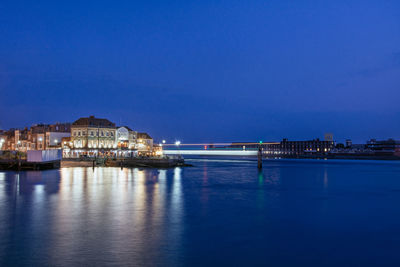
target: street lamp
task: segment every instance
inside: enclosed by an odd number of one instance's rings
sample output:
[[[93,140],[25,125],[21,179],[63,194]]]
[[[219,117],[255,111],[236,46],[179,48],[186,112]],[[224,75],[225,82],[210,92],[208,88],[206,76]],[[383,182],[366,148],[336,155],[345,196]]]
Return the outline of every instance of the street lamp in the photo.
[[[165,144],[166,142],[166,140],[162,140],[162,143]]]
[[[178,148],[178,154],[180,157],[180,151],[179,147],[181,143],[180,141],[176,141],[175,144]]]

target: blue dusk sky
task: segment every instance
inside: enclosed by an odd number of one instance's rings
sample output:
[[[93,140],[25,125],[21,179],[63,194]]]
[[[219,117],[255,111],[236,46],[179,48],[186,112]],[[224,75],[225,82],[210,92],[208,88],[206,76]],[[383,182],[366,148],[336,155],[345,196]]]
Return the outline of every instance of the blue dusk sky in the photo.
[[[136,130],[149,132],[155,139],[180,140],[187,142],[244,141],[323,138],[324,132],[332,132],[338,142],[350,137],[356,142],[363,142],[370,138],[400,138],[400,0],[294,1],[281,0],[245,1],[228,0],[224,1],[34,1],[2,0],[0,4],[0,128],[22,127],[41,122],[45,123],[73,121],[80,117],[92,115],[108,118],[119,125],[127,125]]]

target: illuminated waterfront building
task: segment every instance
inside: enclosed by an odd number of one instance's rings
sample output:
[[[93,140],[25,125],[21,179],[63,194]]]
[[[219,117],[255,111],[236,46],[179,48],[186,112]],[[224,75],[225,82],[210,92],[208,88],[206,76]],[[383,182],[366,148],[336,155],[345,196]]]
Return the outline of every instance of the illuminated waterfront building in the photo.
[[[3,146],[5,146],[6,139],[6,135],[5,135],[4,131],[0,130],[0,150],[3,150]]]
[[[71,128],[71,148],[80,149],[109,149],[117,147],[116,138],[116,127],[115,123],[113,123],[106,119],[96,118],[93,116],[85,118],[81,118],[72,123]]]
[[[1,146],[1,150],[15,150],[15,129],[11,129],[7,131],[2,131],[1,138],[0,136]]]
[[[137,133],[137,148],[139,153],[143,152],[152,151],[153,149],[153,139],[146,133],[141,132],[143,133]]]
[[[63,149],[63,155],[67,157],[84,155],[91,156],[104,155],[108,156],[127,157],[136,156],[139,151],[141,155],[152,155],[156,153],[153,150],[153,139],[146,133],[139,133],[126,126],[117,127],[116,124],[106,119],[91,116],[80,118],[71,124],[70,123],[42,124],[35,124],[30,129],[26,128],[22,129],[11,129],[8,131],[0,131],[0,150],[15,150],[23,152],[30,150]]]
[[[70,136],[70,131],[71,123],[57,123],[55,124],[36,124],[32,126],[28,133],[28,138],[31,142],[32,146],[31,145],[31,150],[40,150],[60,148],[61,146],[61,138]]]
[[[137,132],[133,130],[126,126],[122,126],[117,129],[117,147],[120,149],[136,149],[137,143]]]
[[[64,155],[73,157],[83,155],[92,156],[101,155],[123,157],[132,157],[139,153],[151,154],[153,147],[153,140],[147,133],[139,133],[126,126],[117,127],[116,124],[107,119],[97,118],[93,116],[81,118],[72,123],[70,140],[63,139]]]
[[[28,128],[24,128],[23,130],[15,130],[14,138],[14,142],[15,150],[23,152],[26,152],[27,150],[34,149],[34,148],[30,139],[30,134]]]

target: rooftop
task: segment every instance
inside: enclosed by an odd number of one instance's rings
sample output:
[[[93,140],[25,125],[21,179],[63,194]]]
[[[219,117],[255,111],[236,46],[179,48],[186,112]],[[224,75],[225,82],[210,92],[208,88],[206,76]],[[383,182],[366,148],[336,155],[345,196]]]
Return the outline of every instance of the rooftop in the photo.
[[[92,116],[88,117],[83,117],[77,120],[73,123],[72,122],[72,126],[77,126],[96,127],[100,127],[104,128],[108,127],[110,128],[114,128],[116,127],[115,123],[110,122],[108,119],[98,118],[93,117],[95,116]]]
[[[125,128],[129,131],[133,131],[130,127],[126,126],[120,126],[117,128]]]
[[[150,136],[146,133],[138,133],[137,136],[138,139],[152,139],[151,136]]]

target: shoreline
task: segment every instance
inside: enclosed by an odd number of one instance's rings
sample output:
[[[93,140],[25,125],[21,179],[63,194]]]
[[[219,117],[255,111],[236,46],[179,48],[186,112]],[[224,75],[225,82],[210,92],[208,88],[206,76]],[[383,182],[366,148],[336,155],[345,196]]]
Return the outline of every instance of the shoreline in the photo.
[[[341,160],[374,160],[391,161],[400,160],[400,156],[388,155],[381,156],[373,155],[342,155],[344,154],[338,155],[334,155],[330,154],[328,155],[298,155],[290,156],[292,155],[272,156],[263,156],[263,159],[275,159],[279,158],[286,159],[331,159],[336,160],[334,159]]]
[[[186,167],[193,166],[190,164],[186,164],[183,158],[174,159],[168,158],[130,158],[124,159],[98,158],[96,159],[64,159],[52,161],[40,162],[29,162],[25,160],[12,159],[6,160],[0,160],[0,170],[11,171],[36,171],[52,169],[58,169],[68,167],[110,167],[131,168],[135,168],[139,167],[144,168],[163,168]]]

